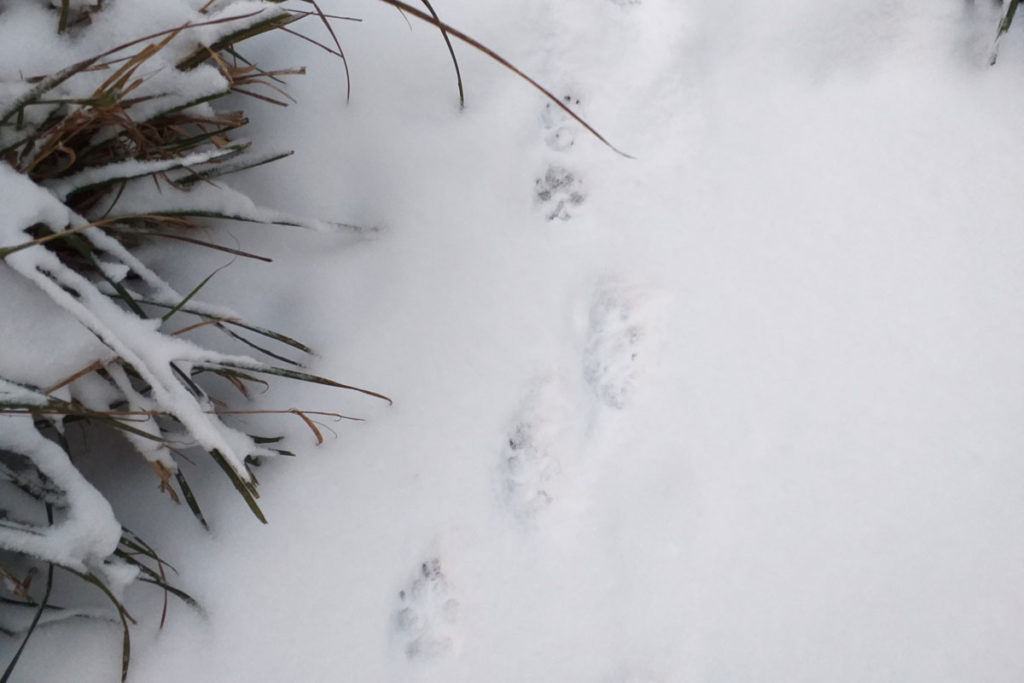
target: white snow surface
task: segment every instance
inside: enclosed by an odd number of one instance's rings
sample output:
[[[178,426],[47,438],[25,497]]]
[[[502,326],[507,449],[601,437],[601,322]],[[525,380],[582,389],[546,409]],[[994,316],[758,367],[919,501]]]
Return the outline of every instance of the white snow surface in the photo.
[[[204,299],[229,305],[254,323],[297,335],[320,351],[314,372],[390,395],[394,407],[351,394],[279,381],[253,407],[337,410],[368,422],[329,424],[338,434],[318,449],[301,424],[285,423],[300,458],[273,460],[258,471],[268,527],[255,521],[224,477],[191,477],[214,529],[209,535],[157,492],[150,471],[132,471],[114,456],[84,466],[121,518],[179,568],[178,584],[201,600],[203,614],[174,602],[161,632],[159,591],[139,584],[127,593],[135,618],[131,681],[587,682],[894,681],[921,683],[1024,680],[1024,308],[1023,174],[1024,38],[1018,25],[1002,43],[997,67],[986,66],[1000,12],[988,2],[881,0],[866,4],[792,0],[728,3],[692,0],[433,0],[440,17],[489,45],[570,102],[634,161],[617,155],[549,106],[535,90],[465,46],[456,45],[468,90],[463,111],[440,33],[375,2],[321,2],[324,11],[364,18],[335,26],[353,70],[353,98],[346,105],[342,65],[315,47],[278,36],[259,40],[261,66],[309,66],[310,75],[289,84],[298,104],[285,110],[246,101],[254,138],[298,153],[232,182],[262,204],[287,212],[382,228],[370,239],[243,223],[224,228],[244,249],[274,256],[274,264],[238,261],[203,291]],[[105,681],[119,677],[120,627],[84,620],[38,630],[13,681]],[[182,291],[225,262],[223,254],[152,251],[146,261]]]

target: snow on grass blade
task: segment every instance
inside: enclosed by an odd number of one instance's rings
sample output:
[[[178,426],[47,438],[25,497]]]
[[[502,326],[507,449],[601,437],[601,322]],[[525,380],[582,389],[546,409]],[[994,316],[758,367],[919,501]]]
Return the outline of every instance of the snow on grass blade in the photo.
[[[295,152],[289,151],[276,152],[259,155],[248,155],[230,164],[224,163],[199,171],[193,172],[186,176],[175,178],[174,182],[179,186],[187,187],[201,181],[208,181],[215,178],[261,166],[270,163],[292,156]]]
[[[85,571],[89,567],[100,568],[115,549],[120,535],[120,527],[107,500],[86,480],[72,463],[66,451],[38,431],[31,415],[0,415],[0,449],[24,455],[36,469],[59,489],[65,513],[62,520],[49,526],[21,529],[10,527],[0,527],[0,548]]]
[[[268,521],[256,501],[258,494],[254,485],[248,481],[251,475],[247,472],[245,480],[239,476],[232,463],[229,463],[219,451],[212,448],[209,452],[212,458],[221,468],[228,477],[235,488],[239,492],[254,515],[261,522],[267,525]]]
[[[186,156],[165,160],[147,161],[129,160],[86,169],[76,174],[46,184],[61,200],[66,199],[70,194],[144,177],[149,177],[169,171],[214,162],[222,161],[239,155],[249,147],[249,143],[237,143],[220,149],[194,153]]]
[[[224,318],[215,322],[218,326],[229,325],[241,328],[287,345],[309,355],[315,353],[309,347],[294,339],[278,332],[264,328],[233,318]],[[181,311],[210,320],[217,316],[215,312],[195,307],[186,306]],[[149,300],[139,300],[142,304],[165,308],[171,308],[169,304],[162,303]]]
[[[176,65],[179,70],[186,71],[193,69],[206,61],[212,55],[247,39],[288,25],[301,18],[290,14],[280,8],[267,9],[250,14],[246,18],[273,13],[275,15],[253,22],[244,28],[229,32],[209,44],[198,47],[188,56],[178,61]]]

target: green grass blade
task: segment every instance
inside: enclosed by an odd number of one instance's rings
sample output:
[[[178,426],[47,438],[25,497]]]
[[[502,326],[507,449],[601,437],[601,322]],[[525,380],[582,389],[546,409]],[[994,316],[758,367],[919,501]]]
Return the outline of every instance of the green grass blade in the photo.
[[[193,493],[184,475],[179,467],[175,473],[176,478],[186,503],[194,516],[205,530],[209,530],[209,526]]]
[[[25,634],[19,647],[0,678],[0,683],[8,683],[11,676],[29,640],[33,634],[46,608],[51,592],[53,583],[54,567],[54,563],[48,563],[47,576],[44,594],[31,623]]]
[[[242,328],[292,347],[304,353],[312,355],[313,351],[309,347],[294,339],[278,332],[236,320],[226,320],[217,324],[218,328],[222,325],[229,325]],[[207,319],[212,319],[214,317],[200,311],[186,307],[182,311]],[[163,308],[170,308],[170,305],[147,300],[141,300],[142,304]]]
[[[231,466],[220,452],[216,449],[212,449],[208,452],[215,461],[227,475],[236,489],[241,495],[256,518],[262,523],[267,524],[267,520],[255,499],[256,495],[253,486],[241,479],[236,471]]]
[[[269,263],[273,262],[273,259],[252,253],[187,236],[149,230],[144,229],[138,230],[125,226],[118,226],[108,226],[108,230],[115,232],[125,232],[134,235],[143,235],[149,237],[156,237],[170,239],[194,244],[219,251],[242,257]]]
[[[1004,36],[1009,30],[1013,22],[1016,10],[1019,4],[1020,0],[1010,0],[1005,13],[999,25],[997,36],[995,40],[990,58],[990,65],[994,65],[997,61],[999,44]]]
[[[260,352],[275,359],[297,367],[301,367],[300,363],[275,353],[230,330],[224,328],[223,331],[231,337]]]
[[[82,573],[72,568],[61,565],[61,568],[77,576],[83,580],[94,585],[102,591],[114,606],[122,623],[123,634],[122,641],[122,663],[121,682],[126,681],[130,662],[131,652],[130,632],[129,621],[135,624],[135,621],[106,585],[97,577],[91,573]]]
[[[232,264],[228,263],[216,269],[207,276],[194,288],[175,306],[162,317],[161,321],[165,323],[194,297],[213,277]]]
[[[247,367],[226,363],[218,363],[219,366],[280,376],[300,381],[324,385],[356,392],[383,400],[392,405],[393,401],[387,396],[374,391],[350,385],[343,384],[329,379],[314,375],[297,371],[271,366],[262,365],[253,367]]]

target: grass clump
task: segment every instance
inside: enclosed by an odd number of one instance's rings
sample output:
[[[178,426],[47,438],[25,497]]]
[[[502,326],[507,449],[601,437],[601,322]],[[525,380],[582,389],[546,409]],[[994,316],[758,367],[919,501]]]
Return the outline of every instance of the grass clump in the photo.
[[[18,645],[0,680],[7,682],[30,636],[40,625],[70,618],[111,618],[111,614],[49,604],[56,577],[62,574],[95,586],[106,596],[123,631],[122,679],[128,674],[132,617],[122,604],[123,589],[134,580],[152,584],[169,596],[195,604],[170,578],[174,569],[145,541],[122,525],[105,499],[75,466],[71,451],[89,452],[78,426],[115,429],[147,463],[161,492],[187,507],[204,528],[208,522],[183,466],[183,450],[201,451],[217,465],[259,521],[265,522],[251,465],[254,458],[287,454],[280,437],[248,434],[225,422],[233,414],[280,413],[296,417],[322,442],[319,419],[347,419],[337,413],[292,409],[252,411],[234,409],[209,389],[209,377],[222,380],[244,397],[273,376],[330,386],[390,402],[384,394],[309,374],[301,361],[311,350],[291,336],[246,322],[228,309],[201,301],[201,292],[215,272],[183,294],[138,258],[138,246],[158,240],[216,249],[236,257],[265,261],[269,258],[212,242],[199,229],[214,219],[327,229],[353,228],[265,209],[223,183],[229,175],[286,157],[290,153],[264,152],[238,136],[248,121],[245,112],[224,106],[231,94],[283,106],[289,102],[282,78],[305,73],[302,68],[265,69],[242,55],[245,41],[272,31],[310,40],[293,26],[308,18],[326,25],[334,45],[316,43],[348,64],[331,23],[351,18],[325,14],[315,2],[298,2],[298,9],[275,0],[241,3],[213,0],[191,10],[189,21],[135,35],[113,48],[90,42],[91,28],[102,21],[127,20],[130,8],[80,0],[40,1],[62,41],[95,47],[90,56],[44,73],[26,73],[0,91],[0,188],[12,198],[0,217],[0,277],[27,293],[28,305],[12,309],[12,318],[36,316],[39,305],[56,324],[31,331],[36,337],[9,339],[11,360],[0,367],[0,637]],[[599,139],[605,139],[554,96],[493,51],[441,21],[428,0],[422,10],[399,0],[378,0],[440,29],[454,63],[461,102],[465,96],[451,37],[483,53],[531,83]],[[217,331],[237,352],[226,354],[187,340],[199,329]]]
[[[181,466],[184,448],[202,450],[217,464],[258,519],[265,522],[251,465],[254,458],[284,454],[279,438],[247,434],[225,423],[228,415],[244,414],[210,393],[205,377],[219,377],[243,395],[270,376],[319,383],[389,400],[381,394],[305,373],[300,358],[311,351],[293,337],[245,322],[229,310],[202,302],[199,295],[212,274],[187,293],[178,292],[136,257],[138,245],[165,239],[220,250],[241,258],[267,258],[211,242],[198,229],[210,218],[321,228],[338,227],[265,209],[221,182],[231,174],[285,157],[288,153],[262,153],[237,135],[247,122],[244,112],[218,106],[232,93],[279,105],[288,103],[281,78],[303,73],[303,69],[266,70],[242,56],[239,45],[254,36],[290,28],[295,22],[321,13],[286,8],[277,2],[247,3],[241,10],[213,1],[195,11],[191,21],[140,36],[54,71],[26,76],[0,98],[0,186],[13,200],[0,219],[0,256],[5,278],[38,293],[31,305],[45,305],[51,316],[72,322],[83,333],[66,345],[47,338],[9,340],[7,367],[17,368],[20,355],[29,368],[0,376],[0,635],[18,646],[0,680],[8,680],[31,633],[42,624],[97,614],[49,605],[56,572],[95,585],[110,601],[124,633],[123,677],[128,672],[131,616],[122,605],[123,588],[133,580],[149,583],[192,605],[192,599],[168,579],[172,568],[142,539],[119,524],[106,500],[75,467],[71,451],[87,447],[69,442],[72,424],[104,426],[119,431],[151,467],[161,492],[186,505],[202,526],[208,522]],[[89,26],[111,8],[65,0],[52,9],[55,31],[88,45]],[[218,352],[185,340],[199,328],[214,329],[239,348],[239,353]],[[291,410],[272,411],[296,416],[322,441],[316,419],[344,417],[333,413]],[[33,366],[49,353],[72,370],[56,378]],[[13,304],[12,316],[34,316],[36,311]]]

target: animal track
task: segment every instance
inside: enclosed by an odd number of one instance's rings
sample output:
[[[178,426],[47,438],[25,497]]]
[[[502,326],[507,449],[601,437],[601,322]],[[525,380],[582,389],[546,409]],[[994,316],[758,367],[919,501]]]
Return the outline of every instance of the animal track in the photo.
[[[558,452],[563,440],[564,423],[562,405],[564,401],[563,388],[557,379],[549,378],[543,380],[530,392],[513,421],[501,453],[500,470],[504,499],[515,516],[530,520],[553,502],[552,487],[560,471]]]
[[[639,374],[641,357],[646,351],[649,328],[646,318],[651,301],[636,290],[615,285],[607,285],[598,289],[591,301],[586,342],[583,353],[583,366],[584,378],[599,400],[610,408],[622,409],[627,405],[632,394]]]
[[[549,148],[555,151],[567,151],[575,144],[575,128],[570,124],[574,123],[570,116],[560,107],[548,100],[542,113],[542,121],[544,128],[548,131],[545,136],[545,142]],[[581,100],[574,95],[568,94],[561,98],[562,104],[578,112],[581,107]]]
[[[535,180],[535,194],[538,201],[543,206],[547,220],[567,220],[572,218],[578,208],[586,199],[586,192],[578,172],[559,164],[553,163],[548,166],[543,175]],[[544,140],[547,147],[556,152],[565,152],[571,149],[575,143],[576,129],[575,123],[566,111],[553,102],[547,101],[541,115],[542,124],[545,131]],[[581,107],[581,99],[573,94],[566,94],[561,98],[561,102],[575,111],[579,111]]]
[[[423,660],[445,655],[454,649],[454,628],[457,621],[459,602],[453,598],[439,558],[432,557],[421,564],[416,576],[405,589],[399,591],[400,606],[394,617],[395,633],[404,644],[404,653],[409,660]]]
[[[586,199],[586,194],[582,182],[576,173],[558,165],[550,165],[546,171],[543,177],[536,179],[536,196],[540,203],[545,206],[545,217],[550,221],[557,219],[563,221],[572,218],[579,206],[583,204]]]

